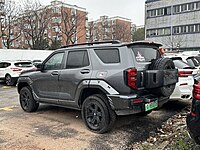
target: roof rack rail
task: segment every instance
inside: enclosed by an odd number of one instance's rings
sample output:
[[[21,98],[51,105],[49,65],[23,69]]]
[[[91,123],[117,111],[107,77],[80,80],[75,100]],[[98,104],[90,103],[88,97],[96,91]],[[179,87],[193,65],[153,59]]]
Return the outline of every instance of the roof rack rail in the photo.
[[[61,48],[65,48],[77,46],[88,45],[89,46],[97,44],[107,44],[108,43],[113,44],[117,44],[122,43],[118,40],[111,40],[107,41],[102,41],[94,42],[82,43],[74,44],[61,47]]]

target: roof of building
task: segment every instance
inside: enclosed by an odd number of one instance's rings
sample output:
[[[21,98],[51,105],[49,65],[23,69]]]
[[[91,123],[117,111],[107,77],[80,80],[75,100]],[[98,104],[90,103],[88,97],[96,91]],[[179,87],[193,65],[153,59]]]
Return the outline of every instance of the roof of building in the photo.
[[[146,3],[155,2],[157,1],[161,1],[159,0],[146,0],[145,4]]]
[[[48,5],[48,7],[57,6],[59,7],[62,6],[69,8],[71,8],[86,12],[86,8],[80,7],[76,5],[74,5],[68,4],[58,0],[52,0],[50,5]]]

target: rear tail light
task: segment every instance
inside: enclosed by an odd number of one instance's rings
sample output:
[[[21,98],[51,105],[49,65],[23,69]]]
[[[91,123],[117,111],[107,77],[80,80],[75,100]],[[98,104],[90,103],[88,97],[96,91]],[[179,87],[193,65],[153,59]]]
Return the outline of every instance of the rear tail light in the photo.
[[[134,89],[137,89],[137,69],[136,68],[133,68],[126,70],[127,84],[128,86]]]
[[[180,86],[185,86],[189,84],[187,83],[184,83],[180,84]]]
[[[12,71],[22,71],[22,69],[20,68],[11,68]]]
[[[198,83],[195,83],[193,87],[194,87],[193,90],[193,98],[197,99],[195,100],[200,100],[200,82],[196,82]]]
[[[178,73],[179,77],[188,77],[190,74],[191,76],[193,71],[179,71]]]
[[[135,99],[131,101],[133,101],[133,103],[142,103],[144,101],[140,99]]]

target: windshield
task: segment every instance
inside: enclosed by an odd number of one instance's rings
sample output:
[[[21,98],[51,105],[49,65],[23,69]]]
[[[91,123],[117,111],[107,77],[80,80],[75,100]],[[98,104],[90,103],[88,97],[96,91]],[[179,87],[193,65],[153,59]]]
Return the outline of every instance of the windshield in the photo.
[[[181,60],[173,60],[174,63],[176,68],[181,69],[193,69],[195,68],[188,65],[188,64]]]
[[[132,49],[133,51],[137,62],[151,62],[153,60],[158,58],[159,54],[158,50],[155,48],[144,47],[140,47],[136,48],[138,47],[133,47]]]
[[[191,57],[187,59],[188,64],[189,64],[194,67],[200,66],[200,57]]]

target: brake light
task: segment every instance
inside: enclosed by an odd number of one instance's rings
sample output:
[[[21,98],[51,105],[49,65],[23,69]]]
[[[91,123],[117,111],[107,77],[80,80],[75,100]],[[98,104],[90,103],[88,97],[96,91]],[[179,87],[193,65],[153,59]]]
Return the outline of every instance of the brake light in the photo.
[[[178,73],[179,77],[187,77],[192,74],[193,71],[179,71]]]
[[[22,69],[20,68],[11,68],[12,71],[22,71]]]
[[[127,82],[128,86],[134,89],[137,89],[137,69],[135,68],[130,68],[132,69],[128,69],[127,72]]]
[[[180,84],[180,86],[185,86],[189,84],[187,83],[184,83]]]
[[[194,84],[193,89],[193,98],[198,99],[196,100],[200,100],[200,82],[198,82]]]
[[[140,99],[135,99],[131,101],[133,101],[133,103],[142,103],[144,101]]]

